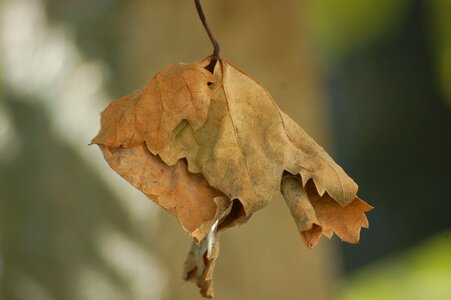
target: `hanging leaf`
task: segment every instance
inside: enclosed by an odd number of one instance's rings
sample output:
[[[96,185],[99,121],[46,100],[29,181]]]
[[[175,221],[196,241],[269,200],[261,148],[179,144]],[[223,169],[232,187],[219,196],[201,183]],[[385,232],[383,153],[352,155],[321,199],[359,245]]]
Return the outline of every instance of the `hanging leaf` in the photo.
[[[212,296],[212,270],[219,251],[217,234],[226,227],[245,222],[255,212],[265,206],[281,190],[295,219],[296,224],[308,246],[317,244],[321,232],[329,237],[334,232],[345,241],[354,243],[358,241],[360,228],[369,226],[364,213],[372,208],[356,197],[358,186],[327,153],[291,119],[280,110],[267,91],[256,81],[224,60],[209,57],[201,62],[186,64],[173,64],[163,69],[141,90],[111,103],[102,114],[100,132],[91,142],[100,146],[107,161],[113,169],[152,199],[177,217],[185,229],[190,232],[195,242],[187,260],[186,279],[195,279],[205,297]]]

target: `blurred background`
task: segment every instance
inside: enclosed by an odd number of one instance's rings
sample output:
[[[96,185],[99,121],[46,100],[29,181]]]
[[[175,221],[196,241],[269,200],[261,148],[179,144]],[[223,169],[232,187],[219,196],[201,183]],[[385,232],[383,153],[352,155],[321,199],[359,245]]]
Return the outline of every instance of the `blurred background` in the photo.
[[[324,238],[314,250],[305,249],[283,199],[276,199],[244,226],[227,231],[222,237],[221,252],[215,274],[216,299],[403,300],[450,300],[451,294],[451,0],[280,0],[202,1],[208,20],[222,47],[222,57],[243,69],[265,85],[281,107],[324,147],[360,186],[359,195],[377,208],[368,214],[371,229],[363,230],[360,245],[347,245],[334,238],[330,241]],[[72,300],[126,299],[139,300],[200,299],[197,288],[181,279],[183,263],[191,241],[176,220],[131,187],[108,167],[97,148],[88,144],[99,128],[99,113],[110,101],[142,86],[160,69],[170,63],[200,60],[211,53],[211,46],[198,18],[192,1],[160,0],[0,0],[0,300]]]

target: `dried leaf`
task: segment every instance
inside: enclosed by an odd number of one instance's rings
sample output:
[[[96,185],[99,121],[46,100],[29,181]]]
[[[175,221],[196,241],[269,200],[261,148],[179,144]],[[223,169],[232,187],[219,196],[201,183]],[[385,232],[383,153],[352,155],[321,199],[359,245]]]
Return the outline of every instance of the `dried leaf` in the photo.
[[[101,130],[92,143],[103,144],[112,147],[122,146],[126,148],[138,145],[145,141],[151,152],[155,153],[171,140],[174,134],[173,130],[183,120],[187,120],[192,128],[196,130],[204,124],[208,116],[212,94],[207,84],[214,81],[214,76],[204,68],[209,61],[196,64],[172,64],[163,69],[142,89],[111,103],[102,114],[101,123]]]
[[[299,177],[291,175],[285,175],[282,180],[281,191],[289,207],[293,217],[304,241],[308,247],[314,247],[318,242],[322,233],[330,239],[334,232],[344,241],[351,243],[357,243],[359,240],[361,227],[368,228],[368,221],[364,213],[369,211],[373,208],[362,200],[357,197],[349,205],[342,207],[336,202],[326,193],[322,196],[319,195],[315,187],[311,181],[303,189],[299,184]]]
[[[211,278],[214,265],[218,252],[217,233],[226,227],[245,222],[253,213],[266,205],[281,188],[303,237],[310,246],[316,244],[321,233],[331,236],[334,231],[344,240],[354,242],[358,241],[360,228],[368,225],[364,212],[370,209],[368,205],[356,197],[358,186],[329,155],[291,119],[279,109],[269,94],[259,83],[225,61],[208,58],[200,62],[189,64],[173,64],[163,69],[142,90],[112,102],[101,115],[101,131],[91,142],[99,145],[111,167],[144,193],[176,216],[195,241],[187,261],[187,278],[197,282],[204,296],[212,296]],[[212,240],[216,241],[214,247],[207,247]],[[285,172],[296,176],[286,176],[282,179]]]
[[[201,241],[208,233],[213,224],[215,215],[218,209],[216,203],[225,201],[230,202],[221,192],[209,186],[202,175],[189,173],[187,170],[186,160],[179,160],[174,166],[169,167],[157,157],[148,152],[144,144],[129,148],[112,148],[105,146],[100,146],[104,156],[109,165],[120,175],[151,199],[177,217],[184,229],[192,234],[194,241]]]
[[[217,84],[212,85],[206,94],[212,97],[208,117],[202,127],[198,128],[199,122],[192,122],[192,111],[181,109],[173,110],[173,107],[189,107],[202,92],[199,83],[206,87],[215,80],[204,75],[206,71],[204,67],[210,63],[210,58],[199,63],[171,66],[164,69],[151,81],[141,93],[134,93],[111,104],[102,114],[102,129],[92,143],[113,147],[130,147],[145,142],[150,152],[161,157],[166,164],[173,165],[181,158],[187,158],[189,171],[195,173],[202,173],[210,185],[222,191],[231,199],[239,199],[248,215],[265,206],[279,189],[282,173],[286,170],[293,174],[300,174],[304,183],[312,177],[321,195],[327,191],[335,201],[344,206],[352,202],[357,192],[357,186],[318,144],[317,144],[287,116],[282,113],[264,88],[248,76],[224,61],[216,64],[215,74]],[[186,84],[188,91],[173,82],[175,77]],[[189,69],[195,79],[185,80]],[[176,88],[171,89],[171,85],[161,84],[170,81]],[[193,87],[187,82],[197,82]],[[168,105],[172,101],[177,105]],[[190,99],[187,94],[193,95]]]

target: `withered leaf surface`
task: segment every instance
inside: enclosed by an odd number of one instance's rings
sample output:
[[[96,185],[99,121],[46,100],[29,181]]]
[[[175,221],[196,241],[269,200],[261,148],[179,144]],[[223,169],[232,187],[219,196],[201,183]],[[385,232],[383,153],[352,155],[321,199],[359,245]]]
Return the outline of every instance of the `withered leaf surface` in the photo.
[[[144,144],[129,148],[112,148],[105,146],[100,146],[104,156],[109,165],[121,176],[151,199],[177,217],[185,230],[191,233],[194,240],[199,241],[203,239],[208,233],[213,224],[215,215],[217,210],[216,202],[229,202],[228,198],[224,197],[224,194],[208,185],[202,175],[189,173],[187,169],[186,161],[182,160],[178,161],[175,165],[170,167],[148,151]]]
[[[214,81],[214,76],[204,68],[209,61],[203,61],[202,63],[192,64],[173,64],[164,68],[142,89],[111,103],[102,114],[100,132],[92,142],[113,147],[131,147],[145,142],[153,154],[161,149],[174,137],[173,129],[185,119],[195,131],[204,124],[207,118],[211,99],[213,95],[208,83]]]
[[[321,197],[313,184],[310,180],[303,189],[299,184],[299,177],[292,175],[285,175],[282,180],[281,191],[289,207],[293,217],[306,245],[313,248],[318,242],[322,233],[330,239],[334,232],[344,241],[351,243],[357,243],[359,239],[361,227],[368,228],[368,221],[364,213],[369,211],[373,208],[362,200],[357,197],[348,205],[343,207],[336,202],[326,193]]]
[[[291,119],[279,109],[267,91],[257,82],[224,60],[213,61],[208,58],[200,62],[189,64],[173,64],[160,71],[143,89],[115,101],[106,108],[101,117],[101,131],[91,142],[100,146],[107,161],[113,169],[152,199],[176,216],[195,241],[186,263],[186,278],[196,281],[204,296],[211,297],[213,293],[211,283],[213,267],[219,251],[216,233],[226,227],[245,222],[253,213],[266,205],[277,193],[282,192],[303,237],[309,247],[315,245],[322,233],[330,237],[334,232],[345,241],[354,243],[358,241],[361,227],[367,227],[368,223],[364,213],[372,208],[356,197],[358,186],[327,153]],[[214,73],[208,71],[213,64]]]

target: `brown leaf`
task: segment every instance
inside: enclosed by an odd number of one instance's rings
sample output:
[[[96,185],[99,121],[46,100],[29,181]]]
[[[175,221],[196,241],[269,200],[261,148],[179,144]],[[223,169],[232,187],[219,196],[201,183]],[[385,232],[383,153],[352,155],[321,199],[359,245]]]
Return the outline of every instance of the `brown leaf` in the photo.
[[[230,202],[221,192],[209,186],[202,175],[187,172],[186,160],[179,160],[174,166],[169,167],[157,157],[151,154],[143,144],[134,147],[130,148],[112,148],[104,146],[100,146],[104,156],[109,165],[120,175],[151,199],[177,217],[184,229],[192,234],[194,241],[201,241],[209,232],[218,209],[216,203],[224,201]]]
[[[366,216],[362,213],[369,209],[368,205],[356,197],[358,186],[332,159],[326,152],[291,119],[279,109],[267,91],[259,83],[225,61],[208,58],[200,62],[189,64],[173,64],[163,69],[142,90],[112,102],[102,114],[100,132],[91,142],[99,145],[111,167],[152,199],[178,217],[184,228],[191,233],[195,241],[187,262],[187,278],[196,280],[205,296],[211,296],[211,274],[218,251],[217,246],[205,251],[205,245],[216,239],[216,232],[229,226],[245,222],[253,213],[266,205],[280,189],[284,171],[295,175],[282,182],[282,190],[300,231],[309,245],[315,245],[321,233],[331,235],[335,231],[343,240],[354,242],[358,241],[360,226],[367,226]],[[217,203],[229,203],[230,210],[222,211],[224,206]],[[212,65],[214,69],[213,74],[208,71]],[[353,224],[352,217],[357,217]]]
[[[357,191],[357,186],[314,140],[310,137],[287,116],[281,112],[266,90],[255,81],[225,61],[218,61],[215,70],[216,82],[205,94],[212,97],[208,117],[202,127],[198,128],[188,120],[192,117],[192,111],[180,109],[173,111],[171,107],[184,107],[189,105],[199,92],[199,77],[205,89],[214,79],[204,76],[206,71],[203,67],[210,63],[210,58],[196,64],[178,65],[179,74],[186,74],[188,68],[195,79],[187,80],[182,75],[177,77],[179,81],[196,83],[196,86],[186,85],[188,91],[179,88],[172,91],[172,98],[167,97],[162,100],[162,85],[154,82],[167,82],[166,78],[174,78],[173,66],[163,69],[140,94],[134,93],[111,104],[102,114],[102,129],[92,143],[115,147],[129,147],[145,142],[151,153],[159,155],[166,164],[173,165],[181,158],[187,158],[189,171],[195,173],[202,173],[210,185],[222,191],[231,199],[239,199],[248,215],[265,206],[279,189],[282,174],[285,169],[293,174],[300,174],[305,184],[312,177],[321,195],[327,191],[335,201],[344,206],[352,202]],[[170,103],[172,99],[177,105],[161,105],[161,103]],[[160,139],[160,132],[164,136],[169,138]],[[193,95],[191,99],[186,94]],[[166,114],[172,117],[166,119]]]
[[[149,149],[154,154],[168,143],[174,136],[173,129],[185,119],[194,130],[201,127],[207,119],[212,93],[207,84],[214,81],[214,76],[204,68],[209,63],[205,59],[202,63],[184,64],[179,63],[170,65],[163,69],[142,89],[111,103],[102,114],[101,123],[101,130],[92,143],[107,145],[111,147],[116,147],[120,146],[127,147],[138,145],[145,141]]]
[[[357,243],[359,240],[361,227],[368,228],[368,221],[364,213],[369,211],[373,208],[362,200],[357,197],[349,205],[342,207],[326,193],[322,196],[319,195],[313,183],[309,181],[304,189],[299,184],[299,177],[291,175],[285,175],[282,180],[281,191],[289,207],[293,217],[306,245],[311,248],[318,243],[321,233],[331,238],[334,232],[344,241],[351,243]]]

